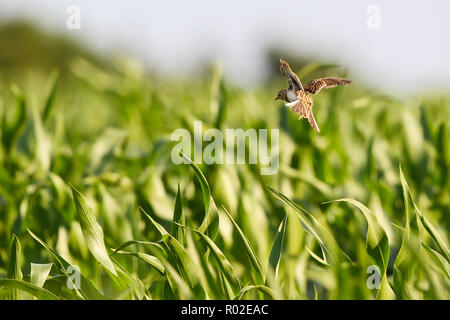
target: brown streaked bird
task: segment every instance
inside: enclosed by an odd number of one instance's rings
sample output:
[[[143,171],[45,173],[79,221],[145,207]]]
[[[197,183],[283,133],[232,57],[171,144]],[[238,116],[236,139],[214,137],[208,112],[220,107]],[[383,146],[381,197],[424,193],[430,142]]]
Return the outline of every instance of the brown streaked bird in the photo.
[[[312,111],[313,101],[311,94],[317,94],[321,89],[334,87],[340,85],[347,85],[352,82],[346,79],[331,77],[311,80],[303,87],[298,77],[291,69],[288,63],[282,59],[280,59],[280,69],[282,74],[288,78],[288,88],[279,91],[275,100],[283,100],[287,102],[286,106],[299,115],[299,119],[307,118],[310,124],[316,132],[321,132],[316,122]]]

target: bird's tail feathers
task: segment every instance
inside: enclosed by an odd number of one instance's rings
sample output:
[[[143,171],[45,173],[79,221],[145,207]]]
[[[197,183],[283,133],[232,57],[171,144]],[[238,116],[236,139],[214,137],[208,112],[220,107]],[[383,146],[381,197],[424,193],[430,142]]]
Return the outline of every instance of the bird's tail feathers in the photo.
[[[320,132],[319,126],[317,124],[312,111],[311,109],[308,116],[308,120],[310,124],[313,128],[315,131]]]

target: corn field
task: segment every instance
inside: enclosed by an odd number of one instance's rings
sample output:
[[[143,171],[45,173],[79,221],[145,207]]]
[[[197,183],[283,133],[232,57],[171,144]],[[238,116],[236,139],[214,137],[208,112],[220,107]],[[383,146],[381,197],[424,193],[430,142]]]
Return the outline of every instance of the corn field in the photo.
[[[366,89],[354,82],[350,87],[330,89],[315,97],[314,112],[322,133],[313,132],[306,120],[298,120],[280,103],[273,100],[277,91],[286,85],[281,77],[259,88],[245,90],[225,81],[219,66],[202,76],[174,81],[149,76],[132,62],[121,59],[110,70],[79,58],[72,61],[69,74],[36,72],[20,75],[15,82],[3,80],[0,85],[0,298],[5,299],[403,299],[448,299],[450,280],[448,233],[450,225],[450,97],[445,94],[423,94],[401,99]],[[177,165],[171,161],[172,148],[171,133],[179,127],[192,131],[195,120],[201,120],[204,128],[279,129],[279,171],[273,175],[261,175],[259,164],[197,164],[184,154],[185,163]],[[297,70],[302,79],[309,80],[329,69],[327,64],[314,63]]]

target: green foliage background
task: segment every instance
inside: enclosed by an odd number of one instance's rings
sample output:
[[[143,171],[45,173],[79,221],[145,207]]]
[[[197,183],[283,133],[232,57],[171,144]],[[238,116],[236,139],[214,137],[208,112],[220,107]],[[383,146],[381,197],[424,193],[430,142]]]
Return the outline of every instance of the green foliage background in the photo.
[[[286,84],[282,78],[259,89],[242,90],[224,81],[219,67],[189,79],[170,80],[147,75],[138,64],[122,59],[105,68],[78,52],[59,65],[60,73],[38,68],[10,69],[0,83],[0,293],[3,299],[221,299],[448,299],[450,279],[448,240],[449,227],[450,97],[446,94],[431,93],[400,100],[361,88],[357,82],[348,87],[325,90],[315,97],[314,112],[322,131],[316,134],[305,121],[297,121],[284,106],[273,101],[276,92]],[[176,165],[172,163],[170,135],[177,128],[193,130],[193,120],[203,120],[203,128],[280,129],[280,171],[274,176],[261,176],[258,165]],[[298,70],[303,81],[322,75],[344,75],[331,65],[311,63]],[[369,289],[367,268],[372,265],[379,267],[381,279],[380,289]],[[73,274],[69,265],[78,266],[82,276],[79,290],[66,284]]]

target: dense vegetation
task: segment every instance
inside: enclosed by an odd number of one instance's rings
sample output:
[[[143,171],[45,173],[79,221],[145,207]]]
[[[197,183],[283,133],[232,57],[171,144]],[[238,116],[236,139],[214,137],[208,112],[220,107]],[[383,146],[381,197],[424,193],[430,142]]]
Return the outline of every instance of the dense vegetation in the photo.
[[[108,71],[79,58],[71,60],[67,74],[28,71],[14,76],[15,81],[2,81],[0,88],[0,292],[3,298],[30,299],[34,296],[43,299],[222,299],[226,298],[315,299],[449,299],[450,276],[448,243],[450,196],[449,182],[450,146],[450,97],[436,94],[402,101],[362,89],[356,83],[349,87],[330,89],[315,97],[315,116],[323,132],[316,134],[304,120],[298,121],[279,103],[273,101],[276,92],[286,84],[282,78],[255,91],[239,89],[224,81],[219,68],[202,77],[173,81],[148,77],[136,63],[119,61]],[[204,128],[280,128],[280,171],[274,176],[260,176],[259,165],[175,165],[170,158],[173,145],[169,136],[177,127],[192,130],[194,120],[202,120]],[[332,72],[327,65],[312,63],[298,71],[303,80]],[[368,287],[370,265],[378,266],[381,276],[380,290]],[[67,285],[68,278],[75,282],[70,265],[78,266],[82,276],[79,290]]]

